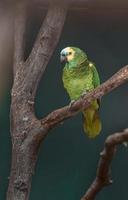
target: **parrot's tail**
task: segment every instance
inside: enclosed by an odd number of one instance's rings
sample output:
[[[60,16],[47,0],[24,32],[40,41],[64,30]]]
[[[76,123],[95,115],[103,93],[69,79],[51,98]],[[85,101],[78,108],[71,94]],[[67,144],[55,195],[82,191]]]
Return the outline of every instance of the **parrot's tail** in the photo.
[[[83,111],[83,121],[84,119],[83,124],[84,131],[88,136],[90,138],[94,138],[98,135],[99,135],[100,132],[102,127],[101,122],[99,115],[98,108],[96,108],[93,104],[91,105],[87,108],[87,109]],[[94,103],[96,103],[95,101]]]

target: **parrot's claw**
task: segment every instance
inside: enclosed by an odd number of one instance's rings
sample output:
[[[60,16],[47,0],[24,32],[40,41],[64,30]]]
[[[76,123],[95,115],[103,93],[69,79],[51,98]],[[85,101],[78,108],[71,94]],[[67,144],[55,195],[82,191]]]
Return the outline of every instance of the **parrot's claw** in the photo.
[[[69,103],[69,107],[70,109],[75,102],[75,100],[71,100],[70,105]]]
[[[83,97],[89,92],[91,91],[88,89],[87,89],[82,93],[81,97]]]
[[[87,93],[87,91],[84,91],[81,96],[82,97],[84,97]]]

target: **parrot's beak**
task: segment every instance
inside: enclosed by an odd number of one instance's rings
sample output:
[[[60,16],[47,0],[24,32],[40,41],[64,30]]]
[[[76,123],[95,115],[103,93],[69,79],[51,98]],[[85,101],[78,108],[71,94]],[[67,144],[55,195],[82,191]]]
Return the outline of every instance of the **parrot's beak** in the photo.
[[[62,55],[60,57],[60,62],[62,63],[66,63],[67,61],[67,57]]]

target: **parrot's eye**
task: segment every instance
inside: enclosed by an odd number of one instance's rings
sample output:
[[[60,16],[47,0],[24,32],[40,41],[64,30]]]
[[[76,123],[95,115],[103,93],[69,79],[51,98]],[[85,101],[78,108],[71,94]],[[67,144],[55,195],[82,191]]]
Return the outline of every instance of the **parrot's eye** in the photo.
[[[73,54],[71,53],[73,52],[69,52],[69,55]]]

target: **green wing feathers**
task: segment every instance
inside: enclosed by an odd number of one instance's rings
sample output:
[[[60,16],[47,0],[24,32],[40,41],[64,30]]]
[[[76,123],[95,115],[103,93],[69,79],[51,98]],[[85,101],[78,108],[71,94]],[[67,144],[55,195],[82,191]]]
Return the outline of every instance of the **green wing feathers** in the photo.
[[[93,82],[94,88],[95,88],[100,85],[100,80],[99,75],[95,66],[94,67],[94,63],[91,68],[93,73]]]
[[[97,100],[93,102],[88,108],[83,111],[83,127],[84,131],[88,136],[90,138],[94,138],[98,135],[99,135],[100,132],[102,127],[99,115],[99,105]]]

